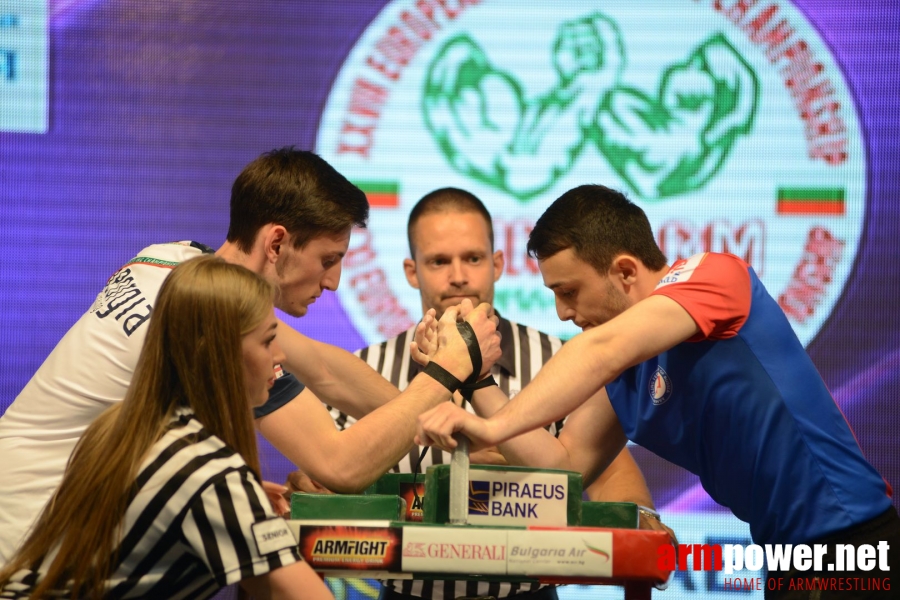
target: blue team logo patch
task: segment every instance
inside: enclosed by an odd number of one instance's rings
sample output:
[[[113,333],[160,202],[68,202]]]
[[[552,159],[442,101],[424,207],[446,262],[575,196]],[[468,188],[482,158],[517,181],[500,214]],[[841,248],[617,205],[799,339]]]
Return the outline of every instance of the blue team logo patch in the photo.
[[[660,405],[669,400],[673,392],[670,378],[664,369],[659,365],[656,370],[649,383],[649,390],[650,396],[654,405]]]
[[[486,481],[470,481],[470,485],[468,503],[468,514],[479,515],[488,515],[490,494],[490,482]]]

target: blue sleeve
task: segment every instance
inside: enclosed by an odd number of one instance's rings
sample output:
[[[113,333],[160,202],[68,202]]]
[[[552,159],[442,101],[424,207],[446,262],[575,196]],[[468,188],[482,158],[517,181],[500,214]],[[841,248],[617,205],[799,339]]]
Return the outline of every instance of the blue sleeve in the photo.
[[[289,402],[305,389],[305,386],[292,374],[285,372],[284,375],[276,380],[274,385],[269,392],[269,398],[265,404],[254,408],[254,415],[257,419],[267,415],[282,407]]]

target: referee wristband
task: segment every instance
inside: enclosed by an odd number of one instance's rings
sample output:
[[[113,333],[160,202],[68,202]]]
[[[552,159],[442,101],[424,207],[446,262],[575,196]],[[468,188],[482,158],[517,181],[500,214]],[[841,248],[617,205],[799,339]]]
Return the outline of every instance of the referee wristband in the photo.
[[[422,372],[428,375],[437,381],[447,389],[452,394],[462,386],[462,382],[440,365],[434,361],[430,361]]]

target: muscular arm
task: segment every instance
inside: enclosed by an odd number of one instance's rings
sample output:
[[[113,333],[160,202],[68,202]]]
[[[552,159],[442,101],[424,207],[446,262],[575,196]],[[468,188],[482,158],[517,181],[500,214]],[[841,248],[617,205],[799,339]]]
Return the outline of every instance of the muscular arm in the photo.
[[[284,366],[309,388],[322,401],[358,419],[381,406],[398,395],[399,390],[356,356],[338,347],[308,338],[282,322],[278,328],[278,341],[287,358]]]
[[[411,446],[416,420],[419,414],[450,398],[449,392],[429,376],[420,373],[405,391],[393,401],[377,409],[346,430],[338,431],[331,416],[315,395],[305,390],[285,406],[257,420],[257,426],[264,437],[311,478],[330,490],[341,493],[357,493],[363,490],[405,456]]]
[[[339,432],[324,405],[311,393],[305,390],[285,406],[257,420],[258,429],[273,445],[313,479],[332,491],[350,493],[362,491],[402,458],[411,446],[418,415],[450,398],[450,393],[439,383],[423,372],[413,380],[404,392],[392,401],[378,408],[346,430]],[[472,365],[468,350],[456,327],[457,309],[447,309],[439,323],[438,334],[442,343],[433,360],[462,381],[471,373]],[[465,317],[476,333],[485,367],[489,368],[500,356],[499,337],[496,333],[496,317],[489,317],[490,305],[482,304]]]
[[[572,413],[626,369],[659,354],[688,339],[698,332],[697,325],[683,307],[669,297],[653,295],[647,298],[606,323],[573,338],[542,368],[535,378],[525,389],[487,421],[485,440],[494,443],[502,442],[522,433],[545,425]],[[577,456],[587,440],[579,438],[567,440],[561,435],[560,444],[566,446],[569,456]]]
[[[499,444],[571,414],[558,440],[549,435],[539,438],[519,453],[526,463],[529,456],[541,457],[543,464],[554,463],[586,474],[593,469],[597,475],[618,453],[626,441],[603,388],[627,368],[657,355],[694,335],[699,330],[690,315],[676,302],[664,296],[650,296],[606,323],[573,338],[542,368],[532,382],[515,397],[488,419],[482,419],[444,406],[421,417],[418,429],[418,440],[448,448],[456,447],[451,434],[462,431],[479,447]],[[600,446],[595,440],[604,440]]]
[[[596,480],[585,488],[588,497],[591,501],[606,502],[631,502],[643,506],[654,508],[653,500],[642,473],[627,447],[622,449],[618,455]]]
[[[501,444],[499,449],[511,464],[549,468],[559,468],[581,472],[591,501],[629,502],[652,507],[653,502],[642,473],[625,446],[626,439],[603,389],[569,416],[558,440],[552,434],[540,428],[515,437]],[[508,402],[502,392],[493,388],[475,393],[473,405],[480,416],[492,415]],[[568,446],[578,447],[578,452],[570,455]]]

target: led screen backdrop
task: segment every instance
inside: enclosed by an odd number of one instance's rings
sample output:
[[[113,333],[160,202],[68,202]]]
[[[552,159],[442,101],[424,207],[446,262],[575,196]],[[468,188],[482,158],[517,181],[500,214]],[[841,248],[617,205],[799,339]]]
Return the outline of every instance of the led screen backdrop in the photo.
[[[461,186],[482,198],[495,216],[496,243],[508,260],[496,294],[497,308],[506,316],[567,338],[578,330],[556,319],[553,300],[524,250],[528,231],[546,206],[567,189],[588,182],[620,188],[646,210],[669,261],[706,250],[733,252],[749,261],[781,305],[855,430],[868,457],[894,486],[900,485],[900,411],[894,406],[900,377],[900,317],[896,308],[900,178],[898,174],[900,14],[889,2],[678,0],[650,2],[455,0],[292,2],[77,0],[0,1],[0,411],[5,409],[58,340],[87,307],[110,273],[148,243],[190,238],[216,247],[225,238],[229,185],[244,165],[265,150],[285,145],[314,149],[367,192],[373,207],[368,230],[354,233],[339,293],[325,295],[295,327],[316,338],[353,350],[406,329],[419,315],[419,299],[402,277],[406,216],[419,197],[436,187]],[[747,529],[710,501],[693,477],[635,447],[658,504],[686,542],[744,542]],[[721,581],[694,574],[676,579],[673,592],[717,594]],[[266,445],[266,477],[281,481],[291,466]]]

